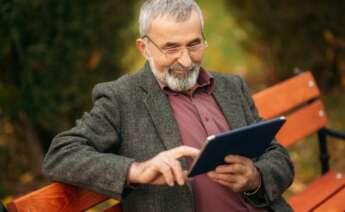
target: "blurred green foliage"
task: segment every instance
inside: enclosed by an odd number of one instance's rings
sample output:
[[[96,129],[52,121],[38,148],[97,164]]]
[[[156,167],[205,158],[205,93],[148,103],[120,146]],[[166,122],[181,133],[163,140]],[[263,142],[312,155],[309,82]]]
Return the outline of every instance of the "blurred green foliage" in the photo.
[[[91,102],[90,96],[91,90],[95,83],[114,79],[125,71],[120,62],[123,51],[131,36],[126,27],[132,19],[134,0],[123,1],[119,0],[106,1],[32,0],[28,1],[20,0],[1,0],[0,16],[0,111],[8,117],[16,119],[19,112],[24,112],[29,118],[33,125],[40,135],[46,134],[50,137],[58,132],[71,126],[76,118],[84,111],[88,110]]]
[[[259,56],[269,65],[271,70],[267,77],[273,81],[281,80],[291,75],[291,72],[296,66],[303,70],[310,69],[318,76],[319,82],[322,88],[327,89],[344,86],[345,72],[345,20],[344,16],[345,6],[345,1],[337,0],[332,1],[312,0],[299,1],[269,0],[263,1],[241,0],[226,0],[229,10],[239,22],[239,25],[255,38],[244,44]]]

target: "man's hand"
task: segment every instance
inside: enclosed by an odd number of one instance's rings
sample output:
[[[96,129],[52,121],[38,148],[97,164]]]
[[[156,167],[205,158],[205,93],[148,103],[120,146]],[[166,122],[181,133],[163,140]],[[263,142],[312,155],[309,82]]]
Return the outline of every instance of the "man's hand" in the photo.
[[[182,157],[190,157],[194,158],[201,152],[197,149],[192,147],[186,146],[180,146],[160,153],[154,157],[146,161],[142,162],[136,162],[132,163],[129,169],[128,176],[128,182],[135,184],[153,184],[158,185],[167,184],[173,187],[176,181],[180,185],[184,185],[187,179],[186,172],[187,171],[183,171],[180,162],[177,160]]]
[[[254,165],[253,161],[248,158],[240,156],[234,155],[229,155],[225,157],[226,165],[221,165],[217,166],[215,170],[210,172],[207,174],[212,180],[221,184],[229,188],[235,192],[246,192],[251,191],[257,189],[261,182],[261,177],[259,172]]]

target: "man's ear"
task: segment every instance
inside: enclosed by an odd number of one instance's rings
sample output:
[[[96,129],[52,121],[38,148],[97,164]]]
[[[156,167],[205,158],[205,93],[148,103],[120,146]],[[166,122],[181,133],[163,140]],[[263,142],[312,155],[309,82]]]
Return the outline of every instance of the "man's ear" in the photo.
[[[148,59],[149,57],[148,53],[146,49],[146,43],[142,38],[138,38],[136,41],[136,46],[137,48],[145,59]]]

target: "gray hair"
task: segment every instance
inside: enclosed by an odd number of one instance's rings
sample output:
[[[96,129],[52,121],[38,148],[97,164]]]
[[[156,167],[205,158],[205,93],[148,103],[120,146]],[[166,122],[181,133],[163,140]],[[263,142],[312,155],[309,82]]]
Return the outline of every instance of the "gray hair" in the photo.
[[[177,22],[181,22],[187,20],[190,16],[193,10],[200,16],[202,31],[204,28],[204,20],[203,15],[201,10],[197,4],[194,0],[147,0],[142,6],[140,10],[139,21],[139,28],[140,36],[142,37],[147,34],[150,28],[152,21],[156,18],[160,16],[169,16],[174,17]]]

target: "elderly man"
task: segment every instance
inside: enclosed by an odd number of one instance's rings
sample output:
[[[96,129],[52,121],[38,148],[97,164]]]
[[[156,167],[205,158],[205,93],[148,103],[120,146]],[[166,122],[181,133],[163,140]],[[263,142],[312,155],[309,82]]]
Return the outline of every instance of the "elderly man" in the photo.
[[[43,171],[51,180],[63,182],[83,187],[121,200],[123,211],[184,211],[188,212],[225,211],[291,211],[290,207],[281,196],[291,183],[293,178],[293,167],[286,150],[274,140],[270,146],[262,156],[255,161],[241,156],[229,155],[224,158],[225,164],[208,173],[189,180],[185,175],[192,158],[199,154],[199,150],[207,136],[248,125],[259,120],[254,104],[242,79],[237,76],[212,73],[201,67],[203,55],[207,45],[203,32],[204,24],[202,12],[193,0],[150,0],[145,2],[141,8],[139,20],[141,37],[137,39],[136,44],[141,53],[148,61],[140,72],[130,76],[126,75],[115,81],[97,84],[92,93],[94,106],[90,112],[84,114],[75,127],[56,136],[53,141],[44,161]]]

